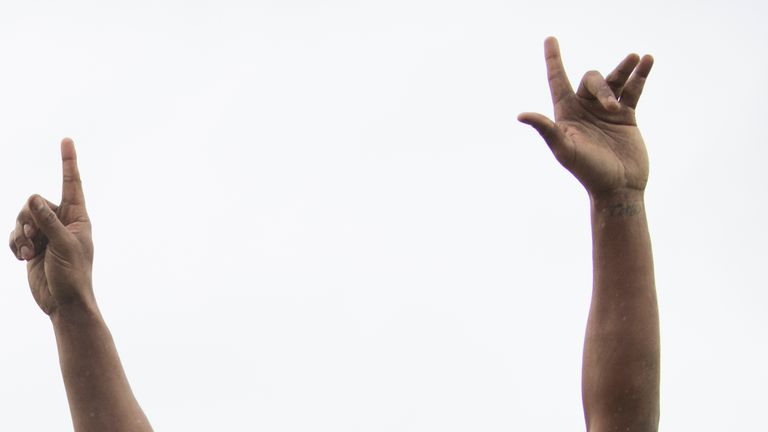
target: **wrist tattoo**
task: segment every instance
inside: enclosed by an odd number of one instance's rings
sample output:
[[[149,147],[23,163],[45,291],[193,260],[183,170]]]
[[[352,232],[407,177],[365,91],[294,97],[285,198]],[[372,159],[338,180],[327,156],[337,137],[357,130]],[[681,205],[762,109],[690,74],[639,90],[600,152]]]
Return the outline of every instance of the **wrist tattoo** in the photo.
[[[603,211],[607,212],[609,216],[622,217],[628,217],[635,216],[641,212],[642,208],[642,204],[635,202],[631,202],[629,203],[620,203],[608,206]]]

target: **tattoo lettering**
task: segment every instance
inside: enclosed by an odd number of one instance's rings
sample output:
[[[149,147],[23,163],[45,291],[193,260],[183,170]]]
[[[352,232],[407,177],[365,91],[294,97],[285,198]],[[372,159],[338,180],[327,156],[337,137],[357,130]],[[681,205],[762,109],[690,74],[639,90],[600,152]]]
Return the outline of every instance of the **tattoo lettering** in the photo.
[[[629,217],[637,215],[641,212],[641,204],[635,203],[619,203],[608,207],[604,210],[611,216],[622,217]]]

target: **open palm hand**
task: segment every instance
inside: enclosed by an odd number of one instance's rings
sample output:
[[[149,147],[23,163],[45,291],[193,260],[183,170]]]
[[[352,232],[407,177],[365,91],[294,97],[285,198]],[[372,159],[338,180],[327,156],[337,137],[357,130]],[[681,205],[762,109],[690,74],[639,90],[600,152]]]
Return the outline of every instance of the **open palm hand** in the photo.
[[[649,56],[640,57],[630,53],[605,79],[598,71],[590,71],[585,74],[576,93],[572,88],[564,69],[557,40],[549,37],[545,42],[545,54],[550,88],[555,114],[555,122],[538,113],[522,113],[518,118],[521,122],[531,125],[541,134],[560,163],[570,171],[585,187],[592,196],[615,193],[623,190],[644,191],[648,176],[648,159],[644,143],[635,121],[635,110],[645,82],[653,64],[653,58]]]

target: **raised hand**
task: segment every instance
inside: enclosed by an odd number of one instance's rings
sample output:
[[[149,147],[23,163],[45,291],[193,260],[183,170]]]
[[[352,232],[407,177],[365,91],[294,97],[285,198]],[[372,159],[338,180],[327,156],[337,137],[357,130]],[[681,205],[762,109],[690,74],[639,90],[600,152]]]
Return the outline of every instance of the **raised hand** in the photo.
[[[31,195],[17,217],[15,229],[11,233],[9,245],[15,256],[20,260],[26,260],[29,284],[33,295],[40,308],[47,314],[52,316],[61,306],[71,303],[82,303],[93,307],[95,302],[92,289],[91,278],[93,255],[93,246],[91,238],[91,225],[86,210],[74,145],[71,139],[65,138],[61,143],[61,153],[63,168],[63,186],[61,203],[57,206],[37,195]]]
[[[114,342],[94,298],[91,278],[93,255],[90,220],[87,214],[74,145],[70,138],[61,141],[61,153],[63,168],[63,186],[61,203],[57,206],[37,195],[30,196],[18,216],[15,229],[11,233],[10,248],[19,260],[26,260],[29,283],[34,297],[41,309],[50,317],[56,338],[61,368],[75,431],[152,431],[151,427],[133,394],[119,359]]]
[[[589,192],[591,208],[593,275],[592,299],[586,331],[582,367],[582,391],[587,431],[594,432],[626,430],[652,432],[659,429],[659,326],[650,238],[645,211],[644,192],[648,176],[648,159],[645,146],[635,121],[635,108],[653,63],[652,57],[629,54],[605,79],[596,71],[586,72],[575,94],[566,76],[556,39],[549,38],[544,42],[550,89],[555,111],[555,122],[537,113],[522,113],[518,120],[534,127],[543,137],[560,163],[576,176]]]
[[[635,120],[635,109],[653,64],[653,58],[647,54],[641,58],[636,54],[629,54],[605,79],[598,71],[590,71],[585,74],[576,92],[572,88],[564,69],[557,40],[551,36],[545,42],[545,53],[549,83],[555,114],[554,122],[542,114],[534,113],[521,113],[517,119],[535,128],[547,143],[558,161],[572,173],[585,187],[592,197],[598,197],[621,192],[644,191],[648,176],[648,159],[646,149]]]

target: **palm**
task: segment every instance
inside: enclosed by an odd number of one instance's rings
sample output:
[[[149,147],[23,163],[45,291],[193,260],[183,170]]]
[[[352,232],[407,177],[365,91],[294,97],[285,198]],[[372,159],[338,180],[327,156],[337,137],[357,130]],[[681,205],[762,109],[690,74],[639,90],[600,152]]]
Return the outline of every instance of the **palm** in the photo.
[[[86,218],[68,223],[66,218],[61,215],[60,219],[71,235],[71,241],[64,245],[49,245],[41,247],[42,251],[27,263],[28,278],[33,297],[43,311],[49,315],[62,302],[72,297],[75,289],[85,283],[90,286],[90,281],[83,281],[83,274],[89,274],[92,260],[92,250],[90,238],[90,224]],[[39,242],[44,246],[48,239],[40,238]],[[56,213],[61,213],[61,206]],[[87,269],[87,273],[82,271]]]
[[[556,124],[564,133],[570,144],[565,146],[566,154],[558,158],[563,165],[569,168],[580,181],[590,190],[595,192],[625,188],[640,190],[645,188],[648,175],[648,161],[644,143],[635,122],[634,110],[625,106],[615,113],[606,112],[595,100],[584,100],[575,95],[560,102],[555,109]]]
[[[629,55],[605,80],[598,72],[589,72],[584,76],[577,92],[573,91],[563,68],[557,43],[554,39],[548,39],[545,46],[550,85],[555,111],[555,123],[540,114],[530,113],[521,114],[520,120],[535,127],[545,139],[560,163],[572,172],[592,195],[624,189],[644,190],[648,175],[648,163],[646,150],[635,120],[635,107],[652,64],[652,58]]]
[[[33,297],[39,306],[46,314],[50,314],[55,307],[55,303],[53,299],[45,273],[45,258],[47,254],[44,252],[27,263],[28,279]]]

